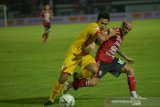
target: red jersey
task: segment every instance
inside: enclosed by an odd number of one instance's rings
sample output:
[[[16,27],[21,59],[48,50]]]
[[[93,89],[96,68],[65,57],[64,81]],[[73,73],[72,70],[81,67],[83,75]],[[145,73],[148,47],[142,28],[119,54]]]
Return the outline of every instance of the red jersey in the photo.
[[[50,9],[50,11],[44,11],[44,9],[41,13],[41,17],[43,18],[43,25],[45,25],[46,26],[51,24],[51,19],[53,15],[53,13]]]
[[[115,28],[114,30],[116,31],[116,35],[112,37],[108,40],[104,41],[100,47],[99,48],[96,55],[96,59],[97,63],[99,61],[103,61],[108,63],[112,62],[115,57],[115,55],[117,51],[120,46],[123,39],[122,34],[121,28]]]

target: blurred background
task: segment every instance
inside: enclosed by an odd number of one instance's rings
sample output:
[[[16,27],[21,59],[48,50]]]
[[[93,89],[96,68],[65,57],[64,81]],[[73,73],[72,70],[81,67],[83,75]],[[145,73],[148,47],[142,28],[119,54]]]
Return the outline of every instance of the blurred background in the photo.
[[[89,15],[98,14],[99,11],[104,10],[110,12],[110,14],[113,14],[113,16],[117,13],[124,13],[143,12],[152,12],[150,13],[142,13],[146,15],[145,16],[149,17],[150,15],[155,14],[159,17],[160,15],[159,10],[160,12],[160,0],[0,0],[0,18],[1,20],[4,19],[5,15],[3,14],[6,14],[6,18],[8,19],[23,18],[35,18],[40,16],[40,12],[41,12],[45,4],[50,4],[54,13],[54,16],[58,16],[85,15]],[[139,14],[135,13],[136,17],[140,15]],[[61,18],[59,19],[60,18],[54,20],[60,20],[63,22]],[[121,16],[115,16],[118,17],[123,17],[123,15],[119,15]],[[39,24],[38,20],[34,23],[35,25],[37,21]],[[154,15],[152,16],[152,18],[155,17]],[[6,13],[4,13],[4,11],[5,9]],[[82,18],[83,20],[87,18]],[[87,16],[86,16],[84,17],[89,17]],[[94,18],[93,18],[91,19],[96,19]],[[93,21],[91,20],[90,20],[88,21]],[[157,13],[152,13],[155,12]]]

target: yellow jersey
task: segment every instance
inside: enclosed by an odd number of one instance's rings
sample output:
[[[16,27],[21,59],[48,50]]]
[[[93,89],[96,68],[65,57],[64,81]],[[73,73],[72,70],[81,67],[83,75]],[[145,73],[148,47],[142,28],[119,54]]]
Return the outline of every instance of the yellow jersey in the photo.
[[[87,46],[93,42],[94,42],[94,41],[96,38],[96,34],[100,32],[100,30],[99,25],[95,22],[90,24],[80,33],[80,34],[76,39],[71,45],[70,50],[69,48],[69,52],[79,55],[79,54],[83,54],[82,48],[83,49]]]

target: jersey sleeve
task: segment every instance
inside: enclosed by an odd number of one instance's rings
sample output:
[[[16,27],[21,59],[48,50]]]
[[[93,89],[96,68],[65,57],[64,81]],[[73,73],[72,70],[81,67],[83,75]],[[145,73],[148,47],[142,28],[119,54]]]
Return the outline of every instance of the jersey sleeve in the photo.
[[[98,25],[99,24],[91,24],[89,27],[89,33],[93,36],[97,35],[97,33],[100,33],[100,29]]]

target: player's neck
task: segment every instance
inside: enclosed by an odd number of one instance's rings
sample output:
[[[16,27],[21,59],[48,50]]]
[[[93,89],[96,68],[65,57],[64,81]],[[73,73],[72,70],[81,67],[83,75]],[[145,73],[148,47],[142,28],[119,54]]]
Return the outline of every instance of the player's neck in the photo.
[[[47,9],[43,11],[48,12],[51,10]]]

